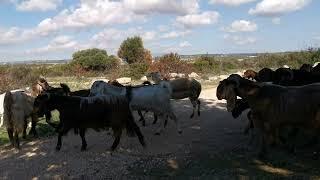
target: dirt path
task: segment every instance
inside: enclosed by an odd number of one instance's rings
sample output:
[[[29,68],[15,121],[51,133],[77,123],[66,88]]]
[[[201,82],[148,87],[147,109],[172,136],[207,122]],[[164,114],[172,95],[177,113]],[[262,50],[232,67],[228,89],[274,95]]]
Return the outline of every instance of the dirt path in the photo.
[[[246,122],[245,114],[238,119],[233,119],[230,114],[226,112],[224,102],[215,99],[215,87],[203,90],[201,95],[202,109],[200,118],[189,119],[192,110],[190,100],[182,100],[174,102],[175,111],[182,124],[183,133],[179,135],[176,131],[174,123],[170,120],[164,132],[159,136],[153,135],[158,125],[151,125],[152,119],[151,114],[147,118],[147,127],[140,127],[147,141],[147,148],[143,149],[136,138],[129,138],[124,135],[116,152],[111,153],[107,150],[111,145],[113,138],[105,132],[98,132],[88,131],[87,136],[88,148],[87,152],[80,152],[81,141],[79,137],[70,132],[68,136],[63,138],[63,145],[60,152],[55,152],[56,137],[36,140],[22,144],[22,150],[18,151],[2,146],[0,150],[0,179],[84,179],[131,179],[160,178],[176,177],[181,178],[209,178],[216,177],[224,179],[248,177],[265,177],[269,178],[294,176],[299,177],[319,177],[319,163],[308,156],[298,157],[288,155],[284,152],[272,153],[268,160],[263,161],[255,159],[255,146],[248,146],[248,136],[243,135],[242,130]]]

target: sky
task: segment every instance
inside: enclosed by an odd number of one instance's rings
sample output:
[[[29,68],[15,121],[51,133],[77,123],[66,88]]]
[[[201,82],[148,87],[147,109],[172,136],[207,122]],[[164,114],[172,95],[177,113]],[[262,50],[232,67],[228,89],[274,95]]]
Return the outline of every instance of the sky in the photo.
[[[90,48],[97,48],[106,49],[109,54],[116,54],[121,42],[127,38],[137,35],[142,37],[145,48],[150,49],[153,55],[159,55],[171,52],[176,52],[180,54],[223,53],[246,53],[291,51],[305,49],[309,47],[320,47],[320,0],[310,0],[182,0],[0,0],[0,61],[64,59],[70,59],[74,51]]]

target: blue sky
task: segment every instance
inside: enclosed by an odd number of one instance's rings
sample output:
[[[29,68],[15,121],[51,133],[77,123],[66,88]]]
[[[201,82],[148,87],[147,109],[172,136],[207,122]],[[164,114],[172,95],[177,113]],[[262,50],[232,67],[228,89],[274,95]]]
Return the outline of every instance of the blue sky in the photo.
[[[66,59],[71,58],[73,52],[83,49],[96,47],[106,49],[109,54],[116,54],[121,42],[128,37],[138,35],[143,37],[145,48],[150,49],[153,55],[157,55],[172,52],[181,54],[219,53],[262,52],[273,52],[305,49],[311,46],[320,47],[320,25],[319,21],[320,11],[320,1],[310,0],[191,0],[57,0],[0,0],[0,61],[8,61],[38,59]]]

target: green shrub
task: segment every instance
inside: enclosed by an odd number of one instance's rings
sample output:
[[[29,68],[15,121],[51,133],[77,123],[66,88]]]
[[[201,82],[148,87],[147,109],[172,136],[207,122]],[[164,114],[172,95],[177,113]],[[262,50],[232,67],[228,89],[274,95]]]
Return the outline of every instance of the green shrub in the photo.
[[[112,68],[118,64],[118,59],[113,56],[109,57],[106,51],[101,49],[94,48],[92,49],[82,50],[78,51],[73,54],[73,59],[71,63],[75,65],[77,64],[79,65],[86,70],[95,70],[102,71],[106,69],[107,68]]]
[[[130,68],[129,73],[130,71],[129,77],[131,77],[135,79],[139,79],[146,73],[148,69],[148,65],[144,63],[132,63],[134,64],[130,64],[129,67]]]

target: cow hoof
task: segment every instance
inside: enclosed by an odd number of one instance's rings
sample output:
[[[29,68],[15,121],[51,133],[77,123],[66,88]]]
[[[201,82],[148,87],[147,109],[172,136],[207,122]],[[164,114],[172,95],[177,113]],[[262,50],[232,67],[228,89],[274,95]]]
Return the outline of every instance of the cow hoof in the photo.
[[[62,146],[56,146],[56,151],[60,151],[61,147]]]

